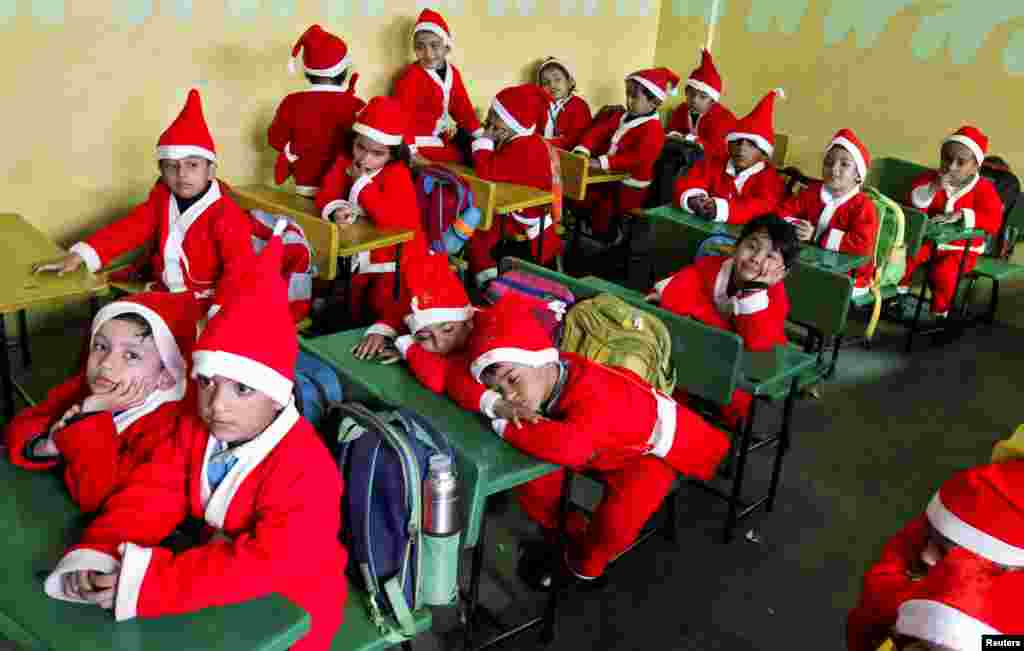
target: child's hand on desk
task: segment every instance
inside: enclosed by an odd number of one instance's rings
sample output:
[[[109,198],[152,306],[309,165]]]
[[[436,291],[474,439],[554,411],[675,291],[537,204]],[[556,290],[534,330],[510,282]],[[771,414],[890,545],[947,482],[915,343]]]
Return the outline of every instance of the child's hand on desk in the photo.
[[[495,404],[493,410],[497,417],[511,422],[517,428],[521,427],[523,421],[534,423],[547,419],[540,414],[521,403],[500,399]]]
[[[389,338],[379,334],[370,334],[365,336],[357,346],[352,351],[353,355],[358,359],[363,360],[371,360],[385,350],[389,342]]]
[[[76,253],[70,253],[60,260],[52,263],[42,263],[38,264],[33,267],[33,273],[50,272],[56,272],[58,277],[76,271],[84,262],[83,258]]]
[[[126,384],[122,382],[114,385],[110,391],[89,395],[82,403],[81,410],[86,413],[104,411],[123,411],[141,405],[156,388],[156,383],[150,380],[136,378]]]
[[[66,595],[86,600],[108,610],[113,608],[119,577],[119,572],[106,574],[90,570],[80,570],[62,575],[62,586]]]

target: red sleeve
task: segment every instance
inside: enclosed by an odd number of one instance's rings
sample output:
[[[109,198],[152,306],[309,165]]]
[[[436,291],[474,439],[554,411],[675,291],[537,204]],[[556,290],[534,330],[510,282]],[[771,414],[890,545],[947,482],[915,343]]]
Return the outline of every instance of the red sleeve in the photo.
[[[909,597],[917,584],[909,578],[908,571],[917,560],[927,541],[929,524],[926,516],[922,515],[912,521],[886,543],[880,559],[864,574],[862,591],[857,606],[849,613],[847,621],[847,642],[849,651],[874,651],[885,640],[896,620],[898,606]]]
[[[577,468],[583,466],[595,456],[597,451],[592,433],[606,427],[601,421],[609,416],[601,413],[598,409],[569,408],[564,416],[558,419],[541,420],[536,423],[522,422],[518,428],[509,421],[501,435],[507,442],[525,453],[550,463]]]
[[[788,299],[782,281],[771,287],[754,293],[737,301],[737,312],[733,318],[734,331],[741,337],[747,350],[755,352],[772,350],[776,345],[786,344],[785,323],[789,309]],[[747,312],[747,308],[753,311]]]
[[[687,265],[671,276],[655,285],[654,292],[658,295],[660,306],[665,309],[684,316],[694,316],[697,301],[697,297],[700,292],[701,278],[695,265]]]
[[[577,146],[585,148],[592,158],[608,150],[611,137],[618,126],[619,118],[623,115],[621,111],[607,112],[603,117],[599,117],[590,123],[590,127],[583,133]]]
[[[447,393],[449,397],[465,410],[475,412],[481,412],[481,399],[487,391],[487,387],[475,379],[470,372],[468,361],[465,356],[459,355],[449,366],[447,376]]]
[[[419,382],[435,393],[443,394],[445,390],[445,385],[448,374],[449,358],[435,353],[428,352],[418,343],[414,342],[406,351],[405,358],[410,370]]]
[[[550,159],[542,139],[538,138],[533,141],[515,140],[497,150],[482,148],[476,149],[473,153],[474,169],[480,178],[491,181],[504,182],[540,187],[541,179],[545,181],[543,189],[551,189]],[[483,139],[476,142],[489,142]]]
[[[683,204],[683,195],[692,190],[699,190],[708,195],[712,176],[720,166],[720,160],[707,157],[704,157],[691,166],[686,174],[676,179],[674,189],[674,205],[688,211],[690,209]]]
[[[322,219],[329,219],[329,215],[323,213],[330,202],[337,200],[347,200],[347,195],[344,191],[347,179],[347,170],[351,162],[348,156],[343,155],[338,157],[322,180],[320,189],[315,196],[315,206]]]
[[[412,259],[426,254],[426,236],[424,232],[411,174],[408,167],[404,162],[390,162],[377,179],[359,195],[359,202],[370,220],[378,227],[410,229],[414,232],[414,239],[401,245],[401,265],[407,265]]]
[[[607,158],[609,169],[615,171],[625,171],[635,175],[647,175],[659,156],[664,143],[664,132],[660,124],[646,123],[641,139],[630,139],[627,144],[620,142],[620,147],[616,154]]]
[[[834,222],[823,232],[818,244],[823,248],[835,250],[835,246],[830,246],[838,237],[838,251],[854,255],[870,256],[874,255],[875,245],[880,225],[877,211],[872,201],[865,196],[859,203],[858,208],[850,213],[848,223],[844,224],[846,230],[835,228]]]
[[[141,248],[156,237],[158,232],[158,211],[154,204],[153,191],[151,191],[147,201],[137,206],[127,215],[100,229],[86,239],[85,243],[92,247],[98,255],[103,266],[108,265],[111,261],[128,252]]]
[[[728,156],[728,149],[726,138],[734,129],[737,121],[736,117],[725,107],[718,105],[720,110],[715,111],[715,119],[709,121],[706,131],[699,139],[707,155],[713,157]]]
[[[688,104],[684,102],[676,107],[672,112],[666,130],[668,133],[675,132],[685,135],[689,132],[689,126],[687,118]]]
[[[997,235],[1003,223],[1003,203],[992,183],[984,178],[980,178],[975,189],[976,197],[974,205],[974,223],[976,228],[980,228],[992,235]]]
[[[410,117],[416,113],[417,105],[417,101],[416,84],[410,70],[409,66],[406,67],[395,81],[392,95],[401,105],[406,115]],[[405,135],[405,141],[407,145],[413,145],[415,141],[415,135],[410,128]]]
[[[564,115],[559,115],[559,144],[552,143],[556,146],[568,150],[574,148],[580,141],[583,135],[592,122],[592,116],[590,108],[586,101],[575,95],[567,104],[564,110]]]
[[[460,128],[472,134],[477,132],[481,127],[461,77],[461,73],[455,72],[454,67],[449,66],[455,77],[453,82],[449,105],[450,113]]]
[[[738,198],[727,200],[729,208],[728,223],[739,224],[745,224],[757,217],[773,212],[782,200],[785,194],[785,185],[774,168],[769,165],[748,182],[751,186],[748,191]]]
[[[268,141],[271,147],[278,151],[283,151],[286,144],[290,142],[292,138],[292,130],[293,118],[291,114],[290,107],[289,96],[284,99],[278,107],[272,122],[268,130]]]
[[[213,225],[213,234],[217,250],[221,263],[221,278],[230,277],[241,277],[247,270],[252,268],[252,262],[255,256],[252,246],[252,219],[228,196],[221,198],[221,210],[216,221]],[[215,296],[214,303],[223,304],[219,297]],[[219,292],[223,284],[218,282],[216,291]]]
[[[795,195],[792,195],[785,198],[777,209],[777,215],[784,219],[790,218],[795,219],[800,219],[811,222],[813,224],[817,223],[817,218],[809,214],[807,203],[808,193],[817,192],[816,185],[814,189],[810,188],[806,188]]]
[[[45,399],[36,405],[25,409],[18,413],[6,427],[5,438],[9,458],[12,464],[22,468],[33,470],[42,470],[54,467],[58,464],[59,458],[49,461],[31,461],[25,455],[25,448],[28,442],[40,434],[47,432],[52,424],[56,421],[72,406],[84,397],[86,390],[84,374],[78,373],[58,386],[50,390]]]

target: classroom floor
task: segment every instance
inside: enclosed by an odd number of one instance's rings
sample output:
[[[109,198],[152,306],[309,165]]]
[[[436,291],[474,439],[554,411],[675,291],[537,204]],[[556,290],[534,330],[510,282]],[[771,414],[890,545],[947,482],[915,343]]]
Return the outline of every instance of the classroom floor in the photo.
[[[794,416],[794,446],[787,458],[776,511],[743,521],[732,544],[721,544],[719,534],[723,507],[698,490],[684,489],[677,547],[658,535],[611,566],[609,587],[601,593],[570,593],[561,610],[557,648],[617,650],[772,651],[790,648],[842,649],[845,613],[858,596],[860,576],[887,537],[923,508],[940,483],[958,469],[987,461],[994,441],[1005,437],[1024,419],[1017,401],[1024,388],[1024,286],[1004,288],[997,325],[971,330],[959,342],[932,349],[921,339],[914,355],[904,355],[902,329],[884,326],[873,349],[844,348],[835,377],[820,400],[799,401]],[[530,528],[510,502],[492,515],[482,600],[511,625],[541,610],[545,596],[525,590],[515,577],[516,539]],[[37,397],[72,369],[87,322],[84,314],[57,332],[43,332],[33,338],[34,371],[24,384]],[[415,641],[417,651],[454,648],[444,632]],[[537,649],[535,632],[500,646],[504,649]],[[435,616],[435,630],[454,626],[453,612]],[[582,490],[581,501],[593,499],[592,491]],[[778,410],[761,411],[775,419]]]

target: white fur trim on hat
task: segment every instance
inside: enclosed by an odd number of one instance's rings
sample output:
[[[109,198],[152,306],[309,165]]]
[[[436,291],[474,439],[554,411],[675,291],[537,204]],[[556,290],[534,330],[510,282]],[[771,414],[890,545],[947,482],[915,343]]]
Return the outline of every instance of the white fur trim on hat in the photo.
[[[414,334],[429,326],[447,322],[464,322],[471,319],[475,311],[472,305],[468,305],[458,308],[435,308],[419,310],[414,307],[412,311],[403,318],[410,332]]]
[[[982,635],[997,635],[1001,633],[987,624],[949,605],[936,601],[920,599],[910,599],[899,606],[896,627],[897,633],[954,649],[973,649],[980,648]]]
[[[720,92],[704,82],[694,78],[688,78],[685,85],[705,93],[711,97],[715,102],[720,101],[721,96]]]
[[[750,140],[769,157],[773,155],[774,147],[769,141],[762,136],[757,134],[738,132],[733,132],[726,137],[726,141],[730,142],[741,139],[746,139]]]
[[[413,32],[413,37],[418,32],[423,31],[427,31],[435,34],[442,38],[444,44],[450,47],[453,45],[453,38],[438,24],[430,22],[423,22],[415,24]]]
[[[129,313],[141,316],[149,325],[152,330],[154,342],[164,366],[172,376],[177,384],[185,382],[185,361],[174,337],[165,321],[157,312],[142,304],[125,300],[126,301],[116,301],[105,306],[94,317],[92,325],[92,334],[93,338],[106,322],[119,315]]]
[[[382,145],[389,146],[400,145],[403,140],[402,134],[390,134],[379,130],[357,121],[353,126],[352,130]]]
[[[200,375],[211,377],[218,375],[243,383],[264,393],[280,405],[287,405],[292,398],[293,381],[271,368],[250,358],[220,350],[201,350],[193,352],[193,377]]]
[[[656,84],[641,76],[637,75],[631,75],[625,78],[640,84],[646,88],[660,100],[664,101],[666,98],[666,92]]]
[[[528,128],[524,126],[513,116],[511,112],[506,109],[496,97],[492,102],[492,108],[515,133],[520,136],[533,134],[535,130],[535,125],[532,125]]]
[[[955,142],[963,145],[969,148],[980,165],[984,160],[985,156],[979,144],[972,139],[961,134],[953,134],[945,139],[943,143]]]
[[[927,517],[932,526],[946,537],[963,547],[995,563],[1010,567],[1024,567],[1024,549],[1010,544],[983,531],[966,522],[946,507],[941,500],[940,494],[936,493],[926,509]]]
[[[321,69],[311,68],[307,66],[303,65],[305,73],[310,75],[324,77],[334,77],[336,76],[345,70],[352,64],[352,58],[347,55],[336,64],[330,67]]]
[[[216,155],[211,151],[205,148],[193,145],[164,145],[162,146],[157,146],[156,151],[158,160],[178,160],[193,156],[203,158],[215,163],[216,161]]]
[[[471,364],[471,372],[474,378],[479,382],[483,371],[493,364],[505,362],[519,364],[535,368],[559,361],[559,351],[555,348],[547,348],[535,351],[512,347],[499,347],[491,350],[477,357]]]
[[[835,146],[841,147],[849,153],[853,158],[861,180],[866,179],[867,166],[861,151],[852,141],[844,137],[839,137],[832,140],[826,150],[826,155],[828,150]]]

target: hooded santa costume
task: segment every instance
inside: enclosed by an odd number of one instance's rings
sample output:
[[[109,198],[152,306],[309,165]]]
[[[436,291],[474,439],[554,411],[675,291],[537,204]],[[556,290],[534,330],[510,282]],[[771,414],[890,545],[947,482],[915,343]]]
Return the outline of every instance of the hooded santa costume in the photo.
[[[365,103],[355,95],[355,84],[359,75],[353,74],[346,89],[331,83],[315,83],[305,90],[289,94],[279,105],[268,131],[268,144],[279,152],[275,166],[275,182],[280,185],[294,175],[296,193],[313,198],[319,189],[321,181],[342,149],[348,133]],[[349,69],[352,63],[346,43],[340,38],[324,30],[318,25],[311,25],[293,46],[292,57],[297,57],[301,50],[304,74],[311,76],[329,78],[337,77]]]
[[[706,157],[696,163],[685,176],[677,179],[675,189],[676,205],[690,212],[687,202],[692,197],[705,196],[713,198],[716,208],[714,221],[744,224],[756,217],[774,212],[785,196],[784,183],[769,160],[763,160],[742,171],[736,169],[727,153],[724,157]],[[775,96],[784,97],[782,89],[776,89],[762,98],[750,114],[739,120],[726,138],[727,143],[742,139],[750,140],[770,159],[774,152],[773,110]]]
[[[398,245],[361,253],[352,258],[352,290],[349,298],[350,312],[357,321],[365,320],[367,310],[372,318],[394,310],[397,299],[394,295],[396,260],[403,265],[426,254],[427,246],[411,174],[407,164],[399,160],[390,160],[383,167],[355,178],[348,173],[353,162],[351,152],[344,150],[324,179],[322,188],[316,195],[315,206],[324,219],[331,220],[335,210],[351,206],[354,215],[360,215],[379,228],[398,228],[412,230],[415,234],[413,239],[401,245],[401,259]],[[400,146],[407,123],[407,117],[401,105],[392,98],[379,96],[372,99],[359,115],[353,129],[356,134],[388,147]]]
[[[730,445],[724,434],[629,371],[607,367],[574,354],[557,351],[538,322],[526,315],[522,304],[512,295],[479,315],[470,343],[471,373],[478,382],[492,364],[507,363],[535,367],[557,364],[559,375],[552,392],[540,408],[546,419],[517,426],[497,418],[493,423],[497,434],[525,453],[556,464],[599,473],[606,484],[605,493],[585,532],[576,531],[570,542],[569,567],[579,578],[592,579],[602,575],[607,564],[629,547],[650,515],[656,510],[671,487],[677,472],[709,480]],[[518,489],[519,500],[526,513],[548,530],[556,528],[562,472],[555,472]]]
[[[880,225],[878,214],[874,204],[862,190],[862,185],[870,164],[870,156],[867,149],[850,129],[842,129],[835,134],[825,151],[825,155],[834,147],[843,148],[853,159],[861,181],[849,193],[834,197],[822,182],[814,182],[798,194],[784,201],[778,211],[778,215],[789,222],[806,221],[815,228],[811,241],[822,248],[851,255],[867,256],[872,259],[852,272],[855,282],[853,292],[853,298],[868,293],[875,271],[873,258]]]
[[[85,240],[72,246],[70,251],[79,255],[92,273],[124,254],[155,242],[156,246],[151,258],[153,289],[175,292],[190,292],[204,304],[215,292],[217,281],[234,265],[245,267],[253,257],[250,220],[231,198],[230,187],[215,178],[205,192],[191,200],[177,199],[162,180],[157,181],[146,200],[126,216],[101,229]],[[197,156],[216,163],[215,146],[203,116],[199,92],[193,89],[179,115],[159,139],[156,150],[158,160],[177,160]],[[132,275],[136,269],[112,274],[112,278]]]
[[[417,61],[406,66],[395,82],[393,96],[402,106],[411,119],[405,140],[413,154],[438,162],[464,162],[461,152],[452,142],[456,129],[460,128],[477,138],[484,133],[468,95],[459,70],[448,61],[441,71],[424,69]],[[420,14],[414,27],[413,36],[418,32],[425,31],[439,36],[447,47],[453,47],[453,37],[446,21],[440,14],[430,9],[424,9]]]
[[[294,367],[299,347],[288,310],[286,291],[279,274],[281,242],[276,236],[259,257],[263,267],[250,276],[240,293],[234,293],[203,330],[193,354],[193,375],[231,379],[261,392],[282,407],[268,428],[251,439],[225,448],[195,412],[183,417],[175,440],[161,447],[149,464],[140,467],[124,487],[109,498],[98,516],[45,580],[44,589],[53,598],[79,602],[83,600],[63,591],[62,575],[79,569],[118,574],[114,612],[117,620],[194,612],[203,608],[242,602],[277,592],[312,615],[312,631],[292,649],[327,650],[341,622],[347,587],[344,572],[347,553],[338,540],[342,487],[337,468],[313,427],[299,415],[292,397]],[[200,544],[178,554],[157,546],[187,515],[205,521]]]
[[[555,57],[547,57],[541,61],[537,71],[537,84],[542,85],[541,76],[544,70],[552,66],[559,68],[571,84],[569,94],[561,99],[552,99],[537,126],[543,137],[555,147],[566,150],[572,150],[579,142],[583,134],[590,125],[592,120],[591,108],[583,98],[575,94],[576,82],[566,62]]]
[[[874,651],[887,636],[897,618],[900,604],[913,596],[921,584],[912,576],[922,564],[921,558],[933,530],[964,550],[999,566],[1019,570],[1024,567],[1024,459],[972,468],[956,474],[942,485],[929,504],[925,513],[909,523],[885,544],[880,559],[865,573],[862,590],[857,606],[847,616],[847,644],[849,651]],[[1007,581],[1014,581],[1018,591],[1024,588],[1024,571],[1007,572]],[[927,570],[929,579],[934,570]]]
[[[196,323],[199,317],[195,301],[183,294],[151,292],[135,294],[107,305],[93,318],[91,340],[104,324],[115,317],[127,314],[140,316],[147,322],[164,368],[174,380],[173,385],[165,389],[157,388],[139,405],[120,412],[100,411],[76,415],[54,434],[53,440],[60,453],[59,457],[36,456],[32,451],[37,441],[47,436],[49,429],[72,407],[78,405],[91,394],[85,368],[49,392],[43,401],[22,411],[7,425],[5,438],[11,463],[32,470],[51,469],[63,461],[65,482],[73,499],[83,512],[93,512],[137,467],[149,461],[156,447],[173,437],[180,416],[186,409],[182,400],[187,390],[187,365],[196,337]]]
[[[722,80],[714,64],[711,53],[702,48],[700,65],[690,75],[685,85],[707,94],[714,101],[704,116],[693,112],[686,103],[680,104],[673,112],[667,128],[667,136],[676,136],[688,142],[698,144],[704,151],[706,157],[719,158],[727,156],[726,138],[736,125],[737,117],[720,102],[723,89]]]
[[[653,178],[653,167],[659,156],[664,143],[664,133],[657,110],[641,115],[632,115],[622,110],[606,112],[596,118],[573,151],[597,159],[604,171],[628,173],[628,177],[620,182],[606,183],[590,187],[582,204],[590,213],[590,223],[594,232],[603,235],[609,233],[614,220],[634,209],[642,207]],[[662,103],[669,94],[676,94],[679,77],[668,68],[654,68],[637,71],[626,77],[626,81],[635,81]]]
[[[943,185],[940,171],[934,170],[922,175],[913,181],[909,195],[910,204],[930,216],[961,212],[963,227],[981,229],[992,236],[998,235],[1003,220],[1003,204],[993,184],[987,179],[976,173],[973,179],[960,189]],[[957,274],[962,256],[967,255],[963,270],[966,275],[975,267],[978,254],[984,252],[984,239],[975,238],[969,242],[962,240],[937,245],[927,240],[913,257],[908,256],[906,272],[898,287],[901,293],[909,292],[913,273],[922,264],[931,260],[928,279],[932,288],[932,312],[939,316],[946,316],[956,290]],[[989,139],[977,128],[967,125],[944,140],[943,144],[953,142],[966,146],[974,155],[980,167],[988,150]]]
[[[550,95],[538,85],[524,84],[503,89],[492,101],[491,108],[515,134],[499,145],[487,137],[476,138],[472,145],[474,169],[481,179],[525,185],[543,190],[551,190],[553,185],[551,155],[549,146],[537,132],[537,127],[551,99]],[[531,252],[536,260],[543,253],[542,264],[546,264],[562,253],[563,244],[555,229],[550,206],[538,206],[510,213],[506,218],[500,218],[489,230],[476,232],[469,241],[467,255],[470,268],[480,286],[497,276],[497,262],[492,253],[493,248],[504,238],[525,239],[531,241]]]

